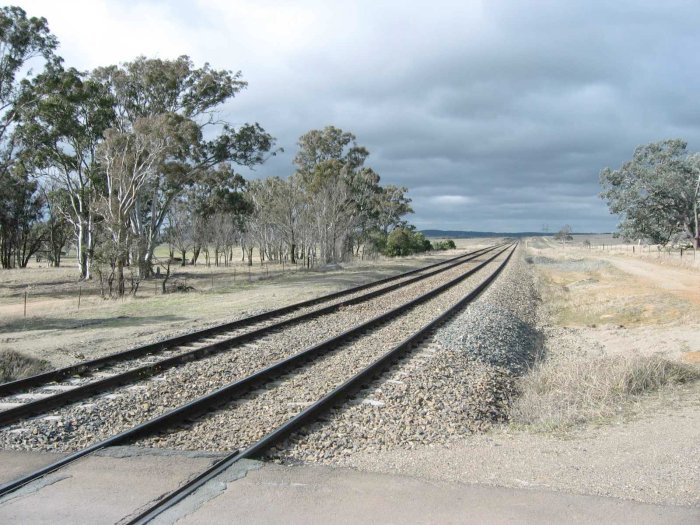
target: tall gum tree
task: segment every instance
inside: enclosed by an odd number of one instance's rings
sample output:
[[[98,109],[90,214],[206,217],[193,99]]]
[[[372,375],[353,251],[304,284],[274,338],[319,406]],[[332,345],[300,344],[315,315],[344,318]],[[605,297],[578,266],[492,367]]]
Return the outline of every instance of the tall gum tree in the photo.
[[[240,73],[213,69],[207,64],[197,69],[186,55],[173,60],[149,59],[141,56],[132,62],[94,70],[94,77],[106,86],[116,101],[117,129],[127,133],[138,119],[170,114],[190,120],[200,129],[197,140],[172,151],[162,160],[153,177],[141,189],[132,210],[130,220],[131,233],[135,241],[133,258],[138,264],[140,276],[145,277],[151,274],[154,251],[159,241],[159,235],[171,203],[187,189],[191,187],[211,168],[221,163],[230,163],[250,167],[260,164],[273,152],[274,139],[257,123],[235,127],[216,118],[222,104],[232,98],[247,86]]]
[[[298,245],[301,235],[302,220],[308,203],[295,175],[286,180],[276,177],[270,177],[265,179],[252,181],[250,185],[249,194],[254,205],[256,215],[261,218],[263,222],[274,227],[278,232],[282,242],[286,243],[291,263],[296,264]]]
[[[130,218],[137,203],[141,192],[157,174],[163,159],[186,143],[192,141],[192,136],[198,133],[196,125],[187,119],[170,114],[165,114],[152,117],[139,118],[129,132],[111,129],[106,132],[104,141],[100,144],[98,152],[106,186],[104,194],[99,197],[98,210],[111,237],[111,248],[110,259],[114,261],[116,272],[117,292],[120,296],[124,294],[124,267],[127,263],[128,252],[132,243],[130,225]]]
[[[358,145],[353,134],[332,126],[328,126],[321,130],[311,130],[298,139],[299,150],[294,160],[298,172],[294,175],[307,198],[307,210],[315,225],[316,240],[321,250],[321,259],[325,262],[333,262],[353,253],[370,240],[371,236],[379,231],[385,238],[390,229],[403,223],[402,216],[412,211],[406,188],[389,185],[385,187],[380,186],[380,176],[364,164],[369,154],[366,148]]]
[[[364,147],[358,146],[354,135],[333,126],[328,126],[321,130],[312,130],[301,136],[298,142],[299,149],[294,159],[301,186],[308,195],[311,214],[315,220],[315,228],[323,262],[329,263],[337,261],[342,255],[342,250],[355,224],[357,208],[352,198],[351,182],[366,160],[368,152]]]
[[[27,168],[21,158],[23,150],[17,139],[16,128],[22,110],[35,102],[27,93],[28,85],[36,69],[41,69],[46,65],[61,62],[54,52],[59,42],[50,32],[45,18],[28,17],[24,10],[18,7],[0,7],[0,203],[2,207],[0,214],[0,245],[3,255],[3,267],[11,267],[14,260],[25,266],[28,238],[26,234],[31,228],[31,222],[36,214],[27,212],[29,208],[35,208],[38,202],[35,182],[29,179]]]
[[[600,180],[603,189],[601,196],[607,203],[611,213],[620,215],[619,232],[625,239],[647,239],[654,243],[665,244],[676,237],[688,239],[696,250],[700,244],[699,213],[700,185],[700,159],[697,154],[688,154],[686,142],[680,139],[672,139],[637,147],[631,160],[624,163],[620,169],[614,170],[606,168],[601,171]]]
[[[28,157],[53,191],[60,191],[65,197],[61,202],[60,211],[73,227],[78,259],[79,274],[82,279],[90,279],[95,242],[95,201],[103,190],[99,177],[99,166],[97,151],[105,131],[115,124],[114,100],[103,85],[74,69],[64,70],[59,67],[53,67],[35,79],[27,93],[35,102],[24,108],[18,133],[28,152]]]

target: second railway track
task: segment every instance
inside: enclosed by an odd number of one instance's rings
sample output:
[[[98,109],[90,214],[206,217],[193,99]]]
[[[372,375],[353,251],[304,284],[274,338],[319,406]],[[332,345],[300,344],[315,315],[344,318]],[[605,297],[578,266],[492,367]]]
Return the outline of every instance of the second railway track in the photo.
[[[270,390],[294,388],[301,385],[314,386],[297,401],[290,402],[289,397],[282,396],[273,403],[275,407],[282,405],[284,409],[272,408],[276,416],[265,425],[257,425],[257,431],[263,434],[289,416],[290,412],[296,412],[343,378],[335,374],[325,375],[322,381],[311,380],[329,363],[335,362],[334,368],[344,376],[355,372],[419,327],[424,331],[430,319],[441,318],[463,301],[466,295],[472,294],[498,273],[487,270],[494,265],[501,269],[512,252],[506,247],[474,267],[455,276],[410,301],[325,341],[311,346],[303,352],[247,376],[185,404],[181,404],[157,417],[74,453],[57,463],[46,467],[29,476],[6,485],[0,490],[0,494],[5,494],[34,479],[94,451],[108,446],[128,443],[145,438],[166,429],[171,429],[184,421],[201,415],[222,404],[238,398],[244,404],[252,402],[255,408],[242,413],[257,417],[270,411],[271,401],[258,404],[268,398]],[[258,436],[244,434],[236,438],[244,445]],[[207,421],[217,421],[215,414],[201,420],[208,430],[213,429]],[[230,417],[242,427],[249,426],[243,417]],[[216,448],[220,450],[234,445],[229,441],[222,441]],[[254,391],[261,383],[269,385],[261,392]],[[365,349],[358,351],[357,343]],[[294,370],[294,375],[284,376]]]
[[[328,324],[327,334],[349,326],[408,295],[415,294],[458,271],[463,265],[496,248],[488,247],[424,268],[422,272],[414,271],[367,285],[341,293],[331,294],[331,303],[314,308],[304,305],[289,313],[287,308],[279,309],[280,317],[269,316],[247,327],[238,327],[232,332],[214,333],[210,330],[203,331],[198,339],[190,338],[186,344],[178,344],[181,338],[162,342],[163,351],[126,360],[121,353],[117,362],[109,366],[98,359],[100,366],[85,376],[73,376],[47,384],[31,378],[27,383],[40,383],[29,392],[0,399],[6,409],[0,412],[0,425],[7,425],[27,417],[44,413],[70,403],[87,400],[92,396],[139,382],[173,367],[184,367],[184,375],[175,381],[180,384],[196,381],[201,384],[201,376],[211,375],[211,370],[202,371],[202,367],[192,366],[191,362],[207,358],[212,361],[213,355],[234,350],[234,356],[220,358],[216,366],[220,375],[227,370],[240,368],[240,362],[248,362],[250,370],[283,357],[293,351],[295,347],[308,342],[305,333],[318,333],[318,326],[311,332],[302,328],[308,324]],[[73,426],[81,425],[84,416],[93,409],[93,402],[78,407],[76,417],[65,418],[65,414],[49,414],[48,419],[47,440],[51,440],[61,422]],[[108,410],[113,413],[113,418],[131,420],[129,407],[118,399],[121,394],[108,394]],[[287,340],[287,344],[277,345],[276,351],[258,351],[265,337]],[[147,403],[155,412],[168,404],[159,402],[160,395],[138,400],[143,408]],[[142,386],[136,383],[127,398],[138,398]],[[207,388],[212,389],[216,382],[226,382],[231,376],[213,378]],[[341,317],[346,319],[346,323],[336,321]],[[159,387],[168,386],[165,380]],[[183,388],[176,384],[175,391]],[[288,337],[296,331],[296,337]],[[197,390],[196,395],[205,393]]]

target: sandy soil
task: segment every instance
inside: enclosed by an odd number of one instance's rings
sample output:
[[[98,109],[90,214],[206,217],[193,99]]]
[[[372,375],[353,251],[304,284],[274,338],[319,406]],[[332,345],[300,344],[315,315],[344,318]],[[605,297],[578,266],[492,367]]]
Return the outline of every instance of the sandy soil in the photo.
[[[592,351],[616,354],[658,354],[668,358],[697,363],[700,353],[700,270],[667,264],[663,259],[642,258],[629,254],[591,251],[575,246],[563,247],[550,242],[545,246],[532,243],[529,252],[539,271],[547,291],[548,306],[554,324],[568,328],[579,337],[588,341]]]
[[[505,426],[496,428],[488,434],[468,436],[445,446],[392,451],[380,454],[361,454],[353,457],[351,466],[365,470],[412,475],[430,479],[513,487],[544,488],[578,494],[602,495],[660,504],[700,506],[700,383],[672,387],[638,398],[615,419],[588,424],[565,434],[536,433]],[[700,275],[697,270],[645,259],[570,246],[563,247],[548,240],[536,239],[529,243],[528,253],[538,272],[548,321],[546,346],[551,350],[572,345],[596,355],[630,354],[659,355],[688,362],[697,362],[700,355]]]

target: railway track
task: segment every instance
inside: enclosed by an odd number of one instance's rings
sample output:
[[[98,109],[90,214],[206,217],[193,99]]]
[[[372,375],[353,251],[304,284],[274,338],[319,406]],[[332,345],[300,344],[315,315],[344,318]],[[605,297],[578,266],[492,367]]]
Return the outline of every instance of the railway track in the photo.
[[[422,340],[441,323],[479,295],[497,276],[507,263],[516,247],[509,245],[497,250],[484,261],[411,300],[284,359],[152,419],[71,454],[64,458],[35,472],[0,487],[1,497],[34,480],[98,450],[111,446],[150,440],[157,434],[167,430],[177,434],[178,425],[199,417],[202,425],[219,417],[231,418],[230,412],[248,403],[254,408],[275,401],[275,391],[293,388],[296,381],[305,381],[323,372],[332,361],[340,362],[343,378],[333,374],[318,382],[318,389],[311,393],[313,400],[301,403],[304,408],[278,410],[280,418],[261,428],[262,435],[241,443],[234,452],[132,520],[131,523],[145,523],[167,508],[173,505],[238,460],[259,454],[355,391],[381,372],[403,353]],[[417,324],[411,320],[416,317],[422,320]],[[345,368],[343,358],[352,365]],[[394,330],[394,336],[388,337],[388,331]]]
[[[498,245],[471,252],[415,270],[246,318],[236,321],[136,348],[23,379],[0,385],[0,426],[6,425],[119,387],[135,383],[174,367],[227,351],[298,323],[330,314],[348,306],[360,304],[443,273],[495,250]]]

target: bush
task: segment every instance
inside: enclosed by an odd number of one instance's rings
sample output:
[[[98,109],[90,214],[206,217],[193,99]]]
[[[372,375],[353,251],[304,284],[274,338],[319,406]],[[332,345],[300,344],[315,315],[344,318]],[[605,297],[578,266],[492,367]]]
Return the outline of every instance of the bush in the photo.
[[[456,246],[453,240],[445,240],[443,241],[439,241],[434,244],[433,247],[434,250],[443,250],[456,249]]]
[[[396,228],[388,236],[383,253],[388,256],[392,257],[397,256],[403,256],[432,250],[432,246],[430,242],[422,233],[418,233],[408,228]]]
[[[25,356],[15,351],[10,350],[0,352],[0,383],[7,382],[37,374],[42,372],[48,370],[49,366],[48,362]]]
[[[387,241],[387,235],[380,231],[373,231],[369,233],[367,240],[365,244],[366,249],[369,254],[385,253],[386,249]]]

